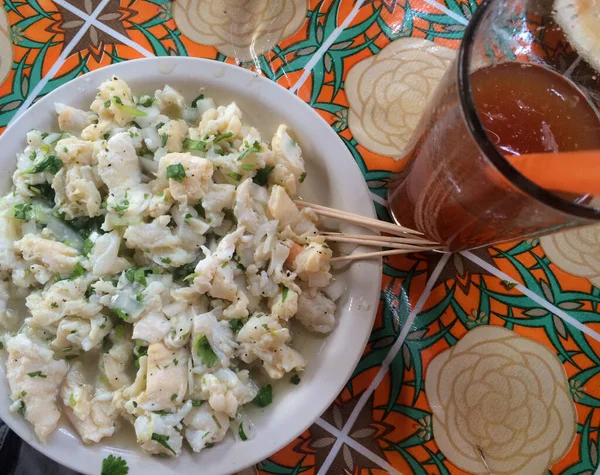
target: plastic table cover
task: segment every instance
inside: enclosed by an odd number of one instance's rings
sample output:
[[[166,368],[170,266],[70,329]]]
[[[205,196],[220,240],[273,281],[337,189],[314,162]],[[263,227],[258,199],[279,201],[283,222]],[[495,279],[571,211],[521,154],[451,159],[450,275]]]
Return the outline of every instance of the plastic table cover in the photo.
[[[476,473],[545,475],[594,473],[598,467],[600,415],[600,227],[451,255],[420,254],[386,258],[377,319],[363,358],[337,399],[315,424],[280,452],[242,473],[271,474],[447,474]],[[78,75],[118,62],[156,55],[186,55],[237,64],[274,80],[311,105],[340,136],[364,174],[380,219],[389,219],[386,209],[386,186],[392,172],[403,169],[402,152],[411,128],[449,58],[454,55],[466,26],[478,3],[474,0],[58,0],[3,0],[0,12],[0,125],[3,129],[36,100]],[[0,431],[2,473],[72,473],[24,446],[3,427]]]

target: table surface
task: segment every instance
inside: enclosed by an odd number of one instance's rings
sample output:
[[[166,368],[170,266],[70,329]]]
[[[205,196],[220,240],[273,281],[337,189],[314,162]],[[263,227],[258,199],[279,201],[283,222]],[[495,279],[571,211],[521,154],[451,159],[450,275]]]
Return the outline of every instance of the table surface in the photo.
[[[376,322],[362,360],[338,398],[318,421],[283,450],[243,473],[296,474],[355,473],[449,474],[467,473],[580,474],[596,472],[599,457],[600,395],[600,230],[595,228],[452,255],[419,254],[386,259]],[[257,71],[295,93],[318,111],[346,143],[369,185],[380,218],[386,219],[386,185],[391,173],[405,166],[399,158],[409,130],[448,58],[452,56],[477,5],[475,0],[320,0],[34,0],[4,0],[0,16],[0,125],[3,129],[37,99],[75,77],[116,62],[157,55],[188,55],[232,63]]]

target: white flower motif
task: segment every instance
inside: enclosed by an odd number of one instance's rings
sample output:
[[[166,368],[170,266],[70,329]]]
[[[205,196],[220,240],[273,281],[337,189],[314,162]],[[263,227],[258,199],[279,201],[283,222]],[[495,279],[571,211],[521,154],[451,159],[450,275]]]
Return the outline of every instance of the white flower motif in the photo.
[[[10,36],[10,29],[7,15],[3,7],[0,11],[0,84],[2,84],[11,70],[13,65],[13,53],[12,44]]]
[[[600,286],[600,226],[595,225],[571,230],[540,238],[540,243],[547,257],[556,265],[561,269],[573,275],[587,278],[594,286]]]
[[[455,51],[427,40],[414,38],[402,38],[393,42],[377,54],[358,63],[349,72],[344,85],[350,107],[349,126],[357,141],[372,152],[400,159],[408,142],[437,85],[455,55]]]
[[[596,1],[584,0],[556,0],[553,9],[556,21],[562,28],[566,34],[569,41],[578,54],[583,57],[586,61],[598,71],[600,71],[600,58],[598,54],[600,25],[600,16],[598,12],[598,5]]]
[[[466,472],[477,474],[488,473],[512,475],[542,475],[570,449],[576,435],[576,409],[571,397],[564,368],[554,353],[541,344],[502,327],[486,325],[470,331],[453,347],[441,353],[431,362],[427,371],[425,384],[427,397],[433,412],[433,436],[444,455],[455,465]],[[484,465],[482,454],[489,469]]]
[[[179,30],[195,42],[216,47],[219,52],[227,56],[236,58],[242,61],[249,61],[271,49],[282,40],[295,34],[304,23],[308,9],[308,0],[179,0],[175,3],[174,18]]]

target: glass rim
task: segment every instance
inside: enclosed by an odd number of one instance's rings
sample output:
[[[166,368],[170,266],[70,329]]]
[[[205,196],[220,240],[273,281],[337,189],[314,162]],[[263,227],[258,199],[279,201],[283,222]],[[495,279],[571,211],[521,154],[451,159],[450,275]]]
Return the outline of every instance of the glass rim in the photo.
[[[577,217],[593,220],[600,220],[600,208],[577,204],[559,196],[540,186],[519,172],[500,152],[487,134],[479,118],[473,97],[470,76],[470,66],[475,36],[478,31],[481,22],[490,6],[500,0],[484,0],[475,12],[465,30],[464,36],[459,48],[457,69],[458,83],[458,93],[464,118],[471,134],[480,150],[496,169],[512,184],[525,194],[542,203],[558,211]]]

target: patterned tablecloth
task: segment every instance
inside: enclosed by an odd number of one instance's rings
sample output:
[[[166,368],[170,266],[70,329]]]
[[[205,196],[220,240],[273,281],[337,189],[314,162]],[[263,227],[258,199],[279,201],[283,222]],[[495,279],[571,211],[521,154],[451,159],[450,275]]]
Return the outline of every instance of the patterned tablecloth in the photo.
[[[599,461],[600,393],[600,231],[589,229],[449,256],[421,254],[386,259],[377,319],[362,360],[338,398],[316,423],[283,450],[244,473],[286,474],[363,473],[442,474],[477,473],[541,475],[594,473]],[[260,72],[309,103],[331,126],[348,147],[368,183],[380,217],[386,219],[386,185],[391,171],[402,169],[402,151],[423,104],[452,56],[477,3],[471,0],[377,0],[53,0],[2,0],[0,15],[0,126],[4,127],[40,97],[77,76],[113,63],[156,55],[187,55],[227,62]],[[35,474],[32,451],[22,450],[19,473]],[[68,473],[39,457],[38,473]]]

